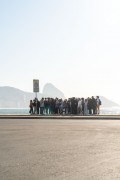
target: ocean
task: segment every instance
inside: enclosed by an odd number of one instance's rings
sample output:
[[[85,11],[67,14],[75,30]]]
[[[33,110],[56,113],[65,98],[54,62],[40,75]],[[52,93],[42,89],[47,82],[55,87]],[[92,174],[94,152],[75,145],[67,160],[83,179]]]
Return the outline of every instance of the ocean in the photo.
[[[0,115],[13,115],[11,114],[16,115],[29,115],[29,108],[0,108]],[[108,107],[104,108],[106,107],[101,107],[100,114],[103,115],[120,115],[120,107]]]
[[[29,113],[29,108],[0,108],[0,115],[13,115],[11,114],[16,115],[28,115]]]
[[[101,115],[120,115],[120,107],[101,107],[100,112]]]

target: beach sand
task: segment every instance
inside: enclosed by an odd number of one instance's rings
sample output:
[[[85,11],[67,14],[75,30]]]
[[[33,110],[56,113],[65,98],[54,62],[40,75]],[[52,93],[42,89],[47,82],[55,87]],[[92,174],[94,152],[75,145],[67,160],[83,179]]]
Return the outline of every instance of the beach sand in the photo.
[[[120,120],[56,120],[24,119],[3,119],[5,120],[0,119],[0,180],[113,180],[120,179]]]

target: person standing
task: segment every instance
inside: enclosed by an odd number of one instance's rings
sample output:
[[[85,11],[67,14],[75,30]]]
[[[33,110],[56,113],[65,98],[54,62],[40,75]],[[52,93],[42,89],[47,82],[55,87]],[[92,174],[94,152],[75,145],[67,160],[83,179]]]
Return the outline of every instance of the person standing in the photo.
[[[29,109],[30,107],[29,113],[32,114],[33,114],[33,104],[32,100],[30,100]]]
[[[82,113],[82,101],[80,97],[78,100],[77,112],[80,116]]]
[[[40,101],[40,114],[43,115],[44,109],[44,99],[43,97]]]
[[[91,104],[92,114],[95,115],[96,113],[96,100],[93,95],[91,99]]]
[[[101,101],[99,97],[100,96],[96,96],[96,114],[100,114],[100,109]]]
[[[39,114],[40,110],[40,102],[37,98],[36,103],[37,114]]]
[[[89,100],[85,99],[84,104],[84,115],[88,115],[88,101]]]
[[[88,97],[88,114],[91,115],[92,113],[91,100],[92,99]]]

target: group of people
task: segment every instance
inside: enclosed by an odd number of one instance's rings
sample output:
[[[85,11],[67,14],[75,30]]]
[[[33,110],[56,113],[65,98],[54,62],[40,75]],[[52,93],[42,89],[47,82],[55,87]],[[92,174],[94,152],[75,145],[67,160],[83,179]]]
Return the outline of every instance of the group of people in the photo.
[[[96,99],[93,95],[91,98],[89,97],[85,99],[86,98],[77,98],[73,97],[68,99],[62,100],[64,99],[54,98],[56,99],[52,98],[48,97],[49,98],[41,98],[41,100],[38,100],[38,98],[33,99],[35,100],[30,100],[29,108],[30,108],[29,112],[32,116],[32,114],[43,115],[91,115],[100,114],[100,111],[101,101],[98,95],[97,97],[96,95]]]

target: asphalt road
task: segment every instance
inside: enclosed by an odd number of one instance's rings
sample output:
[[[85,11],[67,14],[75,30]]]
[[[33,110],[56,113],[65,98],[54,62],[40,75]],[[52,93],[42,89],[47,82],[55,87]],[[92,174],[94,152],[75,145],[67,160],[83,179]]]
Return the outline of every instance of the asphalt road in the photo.
[[[38,119],[0,119],[0,180],[116,180],[120,180],[120,120],[56,120],[48,119],[44,120]]]

